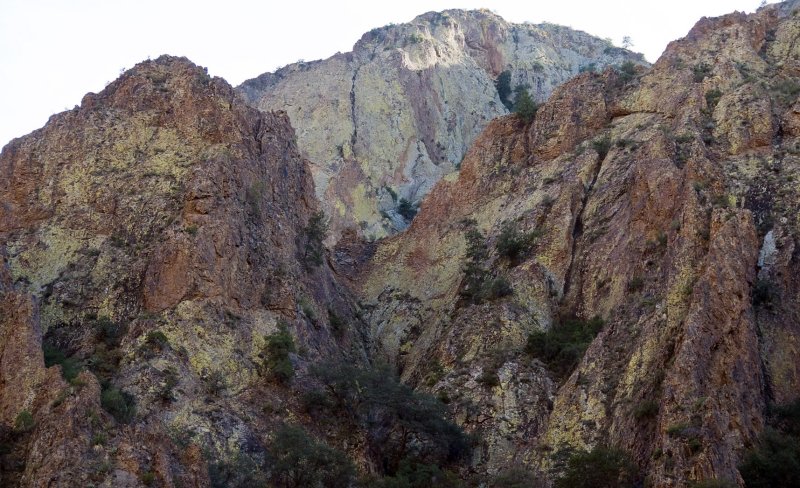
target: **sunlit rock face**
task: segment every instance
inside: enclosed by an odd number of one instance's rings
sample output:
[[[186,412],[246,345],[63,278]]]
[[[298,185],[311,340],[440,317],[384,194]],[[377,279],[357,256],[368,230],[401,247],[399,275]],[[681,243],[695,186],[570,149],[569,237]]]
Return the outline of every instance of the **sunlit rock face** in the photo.
[[[370,31],[355,45],[353,51],[320,61],[296,63],[243,83],[238,89],[251,105],[263,110],[286,110],[296,131],[301,152],[311,161],[317,194],[333,223],[333,241],[337,240],[342,230],[349,228],[370,239],[389,235],[405,228],[413,215],[413,209],[440,179],[456,173],[469,146],[491,119],[508,113],[494,83],[502,72],[509,71],[510,100],[516,87],[526,87],[537,101],[545,100],[554,88],[582,70],[597,69],[630,61],[643,63],[643,58],[585,33],[552,24],[511,24],[487,10],[473,11],[451,10],[421,15],[408,24],[392,25]]]

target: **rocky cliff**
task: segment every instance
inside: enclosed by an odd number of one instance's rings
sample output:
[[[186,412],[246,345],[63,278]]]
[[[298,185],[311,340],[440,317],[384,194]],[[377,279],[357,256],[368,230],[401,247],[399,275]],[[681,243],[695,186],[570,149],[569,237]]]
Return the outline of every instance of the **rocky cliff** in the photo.
[[[502,72],[508,72],[508,88],[527,87],[535,99],[543,102],[555,87],[584,69],[597,69],[631,60],[644,65],[642,57],[584,33],[552,24],[511,24],[487,10],[473,11],[452,10],[423,14],[409,23],[375,29],[364,35],[351,52],[320,61],[296,63],[245,82],[238,89],[251,105],[263,110],[286,110],[297,132],[299,148],[311,161],[317,194],[332,222],[334,241],[344,229],[355,228],[360,235],[373,239],[404,229],[412,218],[415,207],[438,180],[454,174],[469,146],[491,119],[508,113],[494,83]]]
[[[8,144],[0,156],[0,232],[4,258],[0,361],[0,424],[15,431],[3,438],[3,486],[140,486],[145,480],[167,486],[208,486],[210,466],[236,456],[263,454],[265,437],[292,409],[293,390],[270,384],[263,373],[265,339],[284,324],[301,354],[291,357],[298,369],[313,358],[348,356],[358,363],[364,358],[359,329],[333,336],[327,318],[329,309],[343,318],[352,318],[354,306],[326,263],[310,267],[305,259],[306,225],[317,208],[310,171],[294,142],[294,132],[285,113],[261,113],[241,103],[230,86],[184,59],[165,57],[139,64],[100,93],[86,95],[79,108],[54,116],[44,128]]]
[[[608,472],[608,463],[627,460],[624,482],[658,487],[743,486],[741,462],[780,406],[796,400],[800,387],[798,254],[800,157],[800,0],[698,22],[687,37],[671,44],[654,67],[631,64],[581,74],[555,88],[530,121],[509,114],[490,121],[467,151],[460,171],[436,181],[407,230],[374,243],[347,230],[329,252],[321,246],[326,227],[315,194],[312,164],[303,157],[286,112],[262,112],[246,105],[232,87],[184,59],[166,56],[139,64],[73,110],[54,116],[43,129],[11,142],[0,154],[0,481],[3,486],[299,486],[326,487],[375,486],[585,486],[569,480],[582,451],[607,446],[592,479]],[[422,16],[423,22],[368,34],[359,45],[377,45],[415,35],[404,49],[376,51],[376,58],[440,45],[431,31],[459,33],[477,53],[479,46],[457,15],[493,16],[455,13]],[[357,51],[332,59],[356,64]],[[471,60],[507,59],[488,52]],[[364,60],[359,76],[375,67]],[[617,472],[608,483],[624,483]]]
[[[631,452],[650,486],[686,486],[696,481],[742,484],[736,464],[764,426],[767,407],[796,399],[800,380],[797,268],[798,204],[798,91],[798,3],[791,2],[765,8],[753,15],[735,14],[700,21],[685,38],[672,43],[654,67],[583,74],[556,89],[529,125],[512,115],[491,122],[466,155],[458,176],[436,184],[407,232],[382,241],[357,281],[368,310],[377,354],[397,363],[408,381],[448,399],[454,418],[484,439],[475,464],[493,473],[523,463],[546,478],[559,474],[558,453],[606,444]],[[576,339],[599,331],[593,340]]]

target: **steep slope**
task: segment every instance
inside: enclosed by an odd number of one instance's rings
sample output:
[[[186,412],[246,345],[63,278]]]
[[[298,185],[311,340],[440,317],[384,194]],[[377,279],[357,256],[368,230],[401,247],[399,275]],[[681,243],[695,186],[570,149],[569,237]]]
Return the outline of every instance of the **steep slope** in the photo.
[[[209,469],[245,458],[262,459],[267,435],[297,408],[294,388],[271,383],[264,373],[265,339],[285,323],[300,352],[290,358],[300,373],[309,360],[347,355],[357,364],[365,359],[358,329],[333,336],[325,310],[351,320],[354,306],[327,264],[304,266],[306,225],[317,207],[307,162],[299,154],[285,113],[263,113],[243,105],[229,85],[182,58],[163,57],[137,65],[98,94],[87,94],[79,108],[52,117],[44,128],[7,145],[0,156],[0,240],[4,245],[0,329],[0,422],[3,426],[3,486],[139,486],[147,480],[168,486],[208,486]]]
[[[374,239],[407,227],[416,205],[440,179],[455,172],[467,149],[489,120],[507,113],[494,82],[503,71],[509,72],[509,90],[526,85],[536,100],[545,100],[554,88],[583,69],[619,64],[628,61],[643,63],[642,57],[584,33],[551,24],[511,24],[489,11],[450,10],[423,14],[407,24],[392,25],[370,31],[350,51],[322,61],[300,62],[243,83],[238,89],[252,105],[263,110],[286,110],[297,132],[299,147],[312,162],[317,194],[332,221],[334,240],[345,228],[355,228],[360,235]]]
[[[799,178],[800,68],[798,2],[786,2],[749,16],[738,13],[698,22],[686,38],[672,43],[653,68],[583,74],[556,89],[528,126],[513,116],[493,121],[467,153],[458,178],[436,184],[407,232],[380,242],[358,281],[379,353],[400,365],[405,379],[450,400],[451,411],[462,424],[480,434],[484,442],[475,469],[492,472],[521,464],[551,480],[562,467],[554,454],[565,448],[588,448],[606,443],[629,451],[652,486],[687,486],[693,480],[723,480],[742,485],[736,463],[764,426],[766,406],[795,400],[800,387],[797,261]],[[564,330],[577,322],[588,335],[597,315],[606,323],[573,369],[569,361],[576,344],[551,357],[543,351],[538,330]],[[495,247],[516,226],[516,236],[539,236],[528,253],[502,255]],[[475,279],[486,287],[476,297]],[[501,285],[505,276],[514,292]]]

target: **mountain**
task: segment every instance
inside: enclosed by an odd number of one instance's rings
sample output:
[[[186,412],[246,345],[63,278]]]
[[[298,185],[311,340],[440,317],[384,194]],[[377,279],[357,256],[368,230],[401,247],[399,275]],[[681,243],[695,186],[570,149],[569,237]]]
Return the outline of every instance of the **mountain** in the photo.
[[[633,63],[586,71],[558,86],[530,117],[506,114],[488,121],[467,151],[459,170],[433,184],[408,228],[377,241],[329,224],[315,190],[314,164],[305,157],[286,111],[259,111],[245,103],[242,93],[184,58],[165,56],[138,64],[99,93],[87,95],[78,108],[53,116],[45,127],[8,144],[0,158],[0,486],[396,487],[791,486],[796,480],[800,369],[800,290],[798,260],[800,149],[800,0],[700,21],[652,66]]]
[[[552,455],[563,448],[590,449],[598,445],[617,446],[632,454],[651,486],[686,486],[690,480],[716,480],[742,484],[737,465],[765,425],[767,407],[796,401],[800,383],[797,265],[798,189],[798,34],[797,2],[768,7],[751,16],[738,13],[700,21],[684,39],[672,43],[652,69],[582,74],[556,89],[529,125],[511,116],[492,121],[467,154],[457,179],[436,184],[408,231],[380,242],[357,280],[376,342],[375,353],[397,363],[405,380],[451,400],[453,415],[484,438],[480,460],[489,471],[522,464],[545,472],[558,468]]]
[[[299,148],[311,162],[317,195],[331,219],[334,240],[348,227],[372,240],[404,229],[413,216],[414,208],[441,178],[454,176],[466,151],[491,119],[509,113],[505,105],[513,101],[515,87],[527,87],[534,99],[543,102],[557,86],[584,69],[599,69],[629,61],[646,64],[640,55],[612,46],[609,42],[569,28],[550,24],[511,24],[487,10],[452,10],[423,14],[407,24],[385,26],[366,33],[349,52],[320,61],[299,62],[245,82],[237,89],[251,105],[263,110],[285,110],[297,132]],[[504,72],[507,78],[502,101],[496,85]]]
[[[79,108],[53,116],[44,128],[7,145],[0,156],[2,214],[0,226],[7,270],[3,280],[3,318],[0,330],[0,423],[12,427],[27,415],[32,419],[31,431],[7,433],[3,486],[73,486],[104,482],[110,486],[136,486],[148,472],[169,486],[208,486],[207,461],[197,446],[216,446],[218,453],[264,450],[258,439],[273,430],[279,416],[263,415],[265,405],[284,405],[292,391],[269,385],[260,373],[267,338],[288,326],[307,359],[348,354],[361,362],[364,348],[356,330],[334,336],[327,323],[307,318],[314,312],[327,318],[328,310],[352,322],[354,305],[327,264],[306,266],[307,223],[317,208],[308,162],[299,155],[286,113],[261,113],[241,103],[229,85],[182,58],[163,57],[136,65],[100,93],[86,95]],[[121,428],[135,413],[136,427]],[[197,438],[188,451],[183,440]]]

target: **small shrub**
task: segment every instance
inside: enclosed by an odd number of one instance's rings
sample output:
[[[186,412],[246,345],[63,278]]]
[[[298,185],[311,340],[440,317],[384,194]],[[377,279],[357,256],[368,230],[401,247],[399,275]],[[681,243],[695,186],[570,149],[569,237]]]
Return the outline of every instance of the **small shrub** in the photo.
[[[669,435],[673,437],[680,437],[684,435],[684,434],[690,427],[687,423],[678,423],[677,424],[673,424],[667,427],[666,432]]]
[[[347,323],[344,319],[337,315],[333,309],[329,308],[328,313],[329,324],[331,332],[335,337],[341,337],[345,332],[347,327]]]
[[[103,432],[96,432],[92,437],[91,441],[91,445],[93,446],[98,445],[105,445],[107,441],[107,435]]]
[[[406,221],[410,221],[414,218],[418,211],[418,206],[412,203],[405,198],[401,198],[398,205],[397,209],[397,213],[403,217]]]
[[[589,451],[579,451],[571,455],[568,460],[564,475],[555,481],[555,488],[628,488],[636,485],[639,480],[638,469],[628,454],[620,449],[599,446]]]
[[[657,402],[653,400],[645,400],[636,405],[633,411],[633,415],[635,419],[640,420],[646,419],[653,418],[657,416],[659,411],[659,406]]]
[[[112,321],[108,316],[100,316],[94,321],[94,326],[98,339],[103,341],[108,347],[114,347],[118,346],[120,341],[127,331],[126,325],[122,323]]]
[[[169,346],[169,341],[166,335],[159,330],[148,332],[145,339],[145,344],[150,347],[156,349],[161,349],[165,348]]]
[[[527,353],[542,360],[552,370],[559,375],[564,375],[573,369],[578,363],[589,345],[604,326],[604,321],[597,316],[589,320],[583,320],[575,318],[563,320],[546,331],[537,331],[530,334],[527,341],[526,348]]]
[[[178,379],[177,374],[173,368],[167,368],[164,373],[165,376],[164,381],[158,391],[158,397],[164,402],[170,403],[176,399],[175,394],[175,388],[178,384]]]
[[[484,370],[480,377],[479,377],[477,381],[486,388],[490,388],[495,387],[500,385],[500,379],[497,372],[489,370]]]
[[[516,222],[512,221],[507,221],[502,224],[501,231],[497,239],[495,247],[499,255],[508,259],[513,263],[525,257],[534,244],[539,234],[536,230],[527,233],[523,233],[519,230]]]
[[[707,92],[705,95],[707,106],[710,111],[713,111],[716,106],[721,99],[722,93],[719,89],[715,88]]]
[[[695,83],[699,83],[703,81],[707,77],[711,74],[711,68],[708,64],[704,63],[699,63],[692,68],[693,76],[693,80]]]
[[[148,470],[144,472],[140,475],[140,479],[144,485],[149,486],[153,485],[155,481],[156,476],[154,472]]]
[[[186,226],[184,230],[190,235],[194,236],[197,234],[198,230],[198,226],[194,224],[193,224]]]
[[[311,303],[308,299],[304,297],[299,297],[298,304],[302,313],[310,320],[313,322],[316,321],[316,315],[313,307]]]
[[[263,195],[267,185],[262,181],[255,181],[247,188],[245,198],[249,211],[253,217],[260,214],[260,203],[263,198]]]
[[[617,68],[617,72],[619,76],[621,81],[626,84],[633,80],[636,76],[636,64],[631,61],[626,61]]]
[[[295,343],[286,323],[282,322],[278,324],[278,331],[267,336],[264,348],[264,364],[271,378],[275,381],[281,384],[286,384],[290,382],[294,374],[294,369],[289,354],[296,352]]]
[[[640,291],[644,288],[644,279],[639,276],[635,276],[628,281],[627,288],[628,292],[633,293]]]
[[[116,419],[119,423],[128,423],[132,421],[135,415],[136,409],[135,400],[132,395],[113,386],[108,386],[101,391],[101,406]]]
[[[14,430],[19,433],[23,433],[28,432],[32,430],[35,424],[33,417],[30,411],[26,410],[21,410],[17,415],[15,419],[14,426]]]
[[[60,365],[62,377],[69,382],[73,381],[80,373],[84,369],[81,361],[74,357],[67,357],[64,351],[53,344],[46,341],[42,343],[45,363],[46,368],[56,365]]]
[[[593,148],[598,154],[599,159],[602,160],[607,156],[608,152],[611,147],[611,139],[607,136],[603,136],[605,137],[593,140],[591,144]]]

